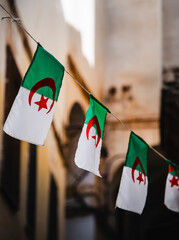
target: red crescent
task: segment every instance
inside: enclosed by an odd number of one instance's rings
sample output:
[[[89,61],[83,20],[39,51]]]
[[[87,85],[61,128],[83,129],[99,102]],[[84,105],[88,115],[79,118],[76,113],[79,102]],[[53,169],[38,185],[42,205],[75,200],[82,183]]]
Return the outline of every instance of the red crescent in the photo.
[[[43,79],[36,83],[32,88],[29,94],[29,103],[30,107],[31,105],[32,98],[35,92],[39,89],[43,87],[47,86],[51,88],[53,92],[53,101],[48,112],[45,114],[48,114],[51,110],[54,104],[55,94],[56,90],[55,81],[51,78],[46,78],[44,79]]]
[[[97,127],[97,132],[98,136],[96,146],[97,147],[100,141],[101,135],[101,131],[98,120],[96,115],[93,117],[92,117],[88,123],[86,131],[86,135],[88,140],[89,140],[89,132],[91,128],[95,123]]]
[[[135,170],[138,164],[140,165],[145,178],[144,179],[144,186],[146,183],[146,177],[144,169],[140,160],[139,157],[136,157],[136,159],[133,165],[131,173],[133,181],[134,182],[135,182],[134,175]]]

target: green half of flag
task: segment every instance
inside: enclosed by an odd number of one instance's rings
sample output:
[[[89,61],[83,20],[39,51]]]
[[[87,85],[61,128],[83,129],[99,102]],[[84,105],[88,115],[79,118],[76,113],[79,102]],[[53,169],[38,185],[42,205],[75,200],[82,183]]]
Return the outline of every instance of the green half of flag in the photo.
[[[145,143],[145,141],[132,132],[131,132],[129,140],[128,151],[126,156],[125,165],[126,166],[131,168],[135,170],[135,169],[145,174],[146,177],[147,175],[147,162],[149,146]]]
[[[103,137],[104,129],[104,125],[106,117],[107,112],[109,112],[109,110],[101,103],[92,95],[90,95],[90,105],[87,112],[86,117],[85,124],[89,125],[90,123],[96,130],[96,134],[99,135],[100,135],[101,140]]]
[[[23,87],[31,91],[36,92],[47,97],[56,101],[57,101],[64,73],[64,66],[52,55],[48,52],[39,44],[38,44],[37,48],[31,63],[28,70],[25,75],[21,84]]]

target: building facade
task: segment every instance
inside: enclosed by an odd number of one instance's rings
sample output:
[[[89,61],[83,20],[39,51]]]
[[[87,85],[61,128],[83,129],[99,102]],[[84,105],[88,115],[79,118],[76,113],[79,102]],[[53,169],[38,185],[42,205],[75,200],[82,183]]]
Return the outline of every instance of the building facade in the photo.
[[[95,0],[79,1],[67,0],[38,0],[25,1],[21,0],[7,1],[3,0],[1,4],[16,17],[20,18],[25,29],[48,51],[55,56],[76,79],[90,92],[111,110],[114,115],[126,123],[128,127],[143,138],[148,143],[153,146],[160,144],[160,125],[162,77],[162,68],[177,67],[177,51],[173,51],[176,64],[169,65],[173,60],[173,56],[164,54],[163,45],[167,50],[173,43],[169,44],[170,32],[173,37],[172,29],[168,32],[167,20],[161,14],[173,15],[165,11],[171,8],[166,0],[163,5],[161,0],[117,0],[111,1]],[[0,46],[0,124],[1,128],[0,141],[0,154],[1,186],[2,192],[10,202],[27,234],[32,239],[66,239],[70,239],[69,230],[71,222],[68,217],[78,212],[108,205],[110,209],[114,209],[116,190],[119,184],[118,172],[124,162],[130,131],[111,115],[107,115],[103,144],[100,169],[103,179],[99,179],[75,166],[73,159],[89,103],[89,96],[69,75],[65,73],[52,125],[43,147],[30,144],[13,139],[3,133],[2,127],[17,93],[22,79],[31,61],[36,48],[36,43],[21,29],[7,18],[0,22],[0,33],[1,37]],[[0,17],[7,16],[6,12],[0,9]],[[76,222],[76,229],[80,229],[81,222]],[[95,231],[95,226],[91,224],[91,231]],[[178,44],[174,36],[174,44]],[[106,194],[112,196],[106,199]],[[177,5],[177,2],[173,0],[172,3]]]

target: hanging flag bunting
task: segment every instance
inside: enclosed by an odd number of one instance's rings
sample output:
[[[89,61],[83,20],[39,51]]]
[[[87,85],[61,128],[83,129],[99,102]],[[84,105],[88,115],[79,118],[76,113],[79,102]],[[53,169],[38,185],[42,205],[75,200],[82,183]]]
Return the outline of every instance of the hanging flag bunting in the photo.
[[[164,202],[167,207],[171,210],[178,212],[179,212],[179,167],[177,166],[173,163],[171,161],[167,160],[167,161],[169,165],[168,170],[168,174],[166,182],[165,193],[165,197]]]
[[[119,121],[129,130],[131,130],[125,123],[113,114],[100,102],[81,84],[69,72],[65,70],[63,65],[49,53],[20,25],[19,25],[38,45],[30,66],[24,77],[17,95],[3,128],[6,133],[15,138],[39,145],[43,145],[51,124],[62,82],[64,71],[74,79],[90,96],[90,105],[87,112],[86,118],[78,144],[77,150],[75,156],[75,162],[78,167],[89,171],[101,177],[99,171],[100,155],[104,130],[104,125],[107,112],[111,113]],[[149,145],[138,136],[131,131],[128,149],[124,166],[120,186],[115,206],[120,208],[141,214],[145,205],[147,194],[148,185],[147,170],[147,162]],[[164,203],[171,211],[179,212],[179,167],[167,159],[150,145],[153,150],[169,164],[168,173],[166,183]],[[12,20],[17,23],[16,19],[0,4],[0,7],[3,8]]]
[[[104,130],[104,125],[106,117],[106,113],[110,111],[103,105],[91,94],[90,95],[90,105],[88,109],[85,122],[82,131],[81,135],[79,139],[78,145],[75,156],[75,162],[78,167],[89,171],[101,177],[100,172],[99,174],[100,155],[102,143],[103,134]]]
[[[120,186],[118,194],[116,203],[116,207],[117,207],[134,212],[141,214],[143,210],[146,200],[148,184],[147,171],[147,162],[148,152],[149,146],[139,137],[132,132],[131,131],[129,142],[128,150],[123,170]]]
[[[39,44],[38,44],[37,48],[30,66],[24,77],[22,82],[18,93],[5,123],[3,129],[6,133],[15,138],[39,145],[44,145],[44,141],[46,137],[51,124],[56,105],[56,104],[61,86],[64,73],[64,69],[63,65],[59,62]]]

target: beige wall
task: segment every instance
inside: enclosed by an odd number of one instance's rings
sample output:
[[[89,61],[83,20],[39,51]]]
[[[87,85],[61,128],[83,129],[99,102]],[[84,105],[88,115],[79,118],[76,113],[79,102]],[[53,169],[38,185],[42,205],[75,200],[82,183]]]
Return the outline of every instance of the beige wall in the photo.
[[[117,90],[114,100],[109,103],[114,112],[121,117],[126,119],[143,118],[158,118],[160,110],[161,69],[161,17],[160,0],[130,0],[126,1],[120,0],[111,1],[106,1],[106,25],[105,44],[106,48],[105,87],[105,97],[108,98],[108,90],[111,86],[115,86]],[[127,85],[131,87],[130,92],[130,96],[133,99],[129,101],[122,91],[122,87]]]
[[[96,39],[96,66],[102,66],[103,88],[102,100],[118,118],[122,119],[134,132],[143,138],[151,145],[158,145],[160,142],[159,121],[160,115],[160,96],[162,80],[161,74],[162,70],[162,65],[161,12],[161,0],[134,0],[122,1],[124,0],[104,1],[96,1],[96,36],[98,36]],[[124,157],[119,158],[119,163],[115,166],[121,164],[121,160],[124,160],[127,149],[130,131],[126,128],[112,116],[108,115],[105,129],[103,145],[107,147],[108,155],[107,162],[115,156],[120,154]],[[110,95],[109,90],[113,86],[116,90],[115,95]],[[122,91],[125,86],[130,87],[128,91]]]
[[[179,46],[179,37],[178,33],[179,25],[179,20],[178,22],[179,16],[178,14],[179,10],[179,5],[177,0],[173,0],[167,1],[169,0],[164,0],[162,1],[163,19],[163,64],[164,68],[177,67],[178,67],[179,63],[179,50],[178,52]]]

